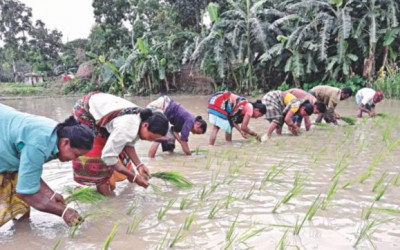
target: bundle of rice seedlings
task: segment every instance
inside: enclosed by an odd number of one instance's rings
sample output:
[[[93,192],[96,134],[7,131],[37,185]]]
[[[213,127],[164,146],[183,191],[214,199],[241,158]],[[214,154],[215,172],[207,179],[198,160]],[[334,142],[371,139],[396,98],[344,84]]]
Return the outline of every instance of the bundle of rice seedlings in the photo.
[[[388,115],[387,113],[378,113],[374,116],[385,118],[389,116]]]
[[[320,127],[328,127],[331,125],[328,123],[313,123],[313,125]]]
[[[260,135],[256,135],[256,136],[251,135],[250,137],[252,141],[258,142],[262,142],[262,137]]]
[[[64,188],[70,195],[66,198],[66,202],[69,203],[73,201],[81,202],[92,203],[106,199],[106,197],[89,187],[78,188],[74,189],[73,187],[68,186]]]
[[[194,185],[191,182],[184,177],[178,172],[172,171],[166,171],[164,172],[157,172],[152,174],[152,177],[158,178],[169,182],[177,187],[190,188]]]
[[[357,119],[354,117],[348,116],[346,117],[347,116],[339,118],[350,125],[354,125],[356,123]]]

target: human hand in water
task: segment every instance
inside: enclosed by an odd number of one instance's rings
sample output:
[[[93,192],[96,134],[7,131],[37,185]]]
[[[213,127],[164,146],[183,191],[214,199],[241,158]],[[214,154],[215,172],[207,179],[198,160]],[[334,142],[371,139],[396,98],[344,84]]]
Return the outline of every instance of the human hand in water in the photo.
[[[241,134],[243,138],[247,139],[249,136],[249,134],[243,131],[241,131]]]
[[[144,177],[138,174],[136,177],[135,182],[137,184],[140,186],[141,186],[145,188],[147,188],[149,185],[148,179],[147,179]]]
[[[260,135],[258,133],[257,135],[256,133],[255,138],[258,142],[262,142],[262,139]]]
[[[84,220],[79,214],[77,211],[71,208],[66,208],[66,209],[65,213],[64,211],[62,217],[65,222],[69,227],[77,225],[80,225]]]
[[[296,126],[294,126],[289,129],[292,133],[292,134],[297,136],[298,135],[300,134],[300,128]]]

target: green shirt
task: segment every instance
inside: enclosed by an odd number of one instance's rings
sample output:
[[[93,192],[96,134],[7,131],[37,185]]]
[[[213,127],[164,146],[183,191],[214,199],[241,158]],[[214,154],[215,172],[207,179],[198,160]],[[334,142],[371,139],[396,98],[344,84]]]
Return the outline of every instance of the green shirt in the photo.
[[[57,143],[58,139],[55,130],[57,122],[51,119],[20,112],[10,107],[0,104],[0,173],[7,172],[18,172],[18,180],[16,189],[17,193],[26,194],[33,194],[37,193],[40,187],[40,181],[44,163],[49,161],[57,157],[58,150]]]

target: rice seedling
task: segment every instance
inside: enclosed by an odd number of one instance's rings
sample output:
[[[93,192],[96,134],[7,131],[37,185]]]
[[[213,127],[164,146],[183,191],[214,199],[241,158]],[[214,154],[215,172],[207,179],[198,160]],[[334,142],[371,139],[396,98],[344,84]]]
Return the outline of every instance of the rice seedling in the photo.
[[[209,213],[207,217],[209,219],[214,219],[216,215],[223,207],[224,206],[219,206],[219,201],[217,201],[212,208]]]
[[[370,216],[371,215],[374,208],[373,207],[375,203],[375,200],[370,206],[362,209],[361,218],[361,219],[366,220],[368,220]]]
[[[394,124],[394,120],[392,119],[391,118],[387,124],[386,122],[386,128],[383,130],[382,135],[382,140],[386,143],[388,144],[392,133],[393,132]]]
[[[185,219],[183,227],[184,230],[187,231],[189,230],[191,226],[195,219],[195,213],[197,212],[196,210],[187,217]]]
[[[388,188],[390,184],[390,182],[388,182],[379,192],[376,196],[375,199],[375,201],[379,201],[383,196]]]
[[[136,203],[132,203],[134,204],[130,205],[126,213],[126,215],[132,215],[137,209],[137,205]]]
[[[388,175],[386,171],[381,175],[381,176],[374,184],[371,191],[374,192],[376,191],[378,187],[380,187],[382,183],[383,183],[385,179]]]
[[[113,227],[104,244],[102,249],[104,250],[108,250],[109,247],[111,242],[114,238],[116,234],[118,225],[116,222]]]
[[[344,154],[343,154],[339,161],[337,163],[335,167],[335,174],[333,178],[331,179],[336,179],[348,166],[349,164],[345,162],[347,158],[351,157],[351,153],[346,153]]]
[[[321,127],[329,127],[332,125],[328,123],[324,123],[320,122],[322,123],[313,123],[314,126]]]
[[[268,182],[277,182],[276,179],[276,177],[282,173],[287,169],[291,166],[289,166],[283,167],[285,166],[280,167],[281,165],[281,163],[277,164],[279,165],[275,165],[271,166],[270,170],[266,172],[260,183],[260,185],[259,190],[263,189]]]
[[[243,199],[247,199],[246,200],[250,199],[250,198],[254,193],[256,184],[258,183],[254,182],[252,186],[249,191],[250,192],[248,192],[244,195]]]
[[[287,245],[286,240],[288,230],[287,232],[287,229],[279,241],[276,247],[275,246],[275,250],[283,250],[287,249]]]
[[[388,116],[388,114],[387,113],[379,112],[380,113],[376,113],[375,116],[378,117],[387,118]]]
[[[380,212],[383,212],[391,214],[400,214],[400,210],[399,209],[383,208],[376,207],[372,209]]]
[[[77,231],[80,227],[80,226],[83,225],[78,223],[73,225],[69,228],[68,235],[70,238],[74,238]],[[92,217],[96,215],[96,213],[94,212],[86,214],[83,217],[83,221],[84,221],[90,217]]]
[[[312,154],[311,159],[312,159],[312,163],[315,164],[319,159],[321,155],[324,155],[327,149],[327,146],[325,145],[317,152]]]
[[[199,195],[199,200],[201,201],[205,201],[203,200],[207,197],[210,192],[211,191],[207,191],[206,189],[206,185],[203,185],[202,189]]]
[[[297,217],[296,222],[294,226],[293,236],[294,235],[299,235],[301,229],[303,225],[307,218],[307,215],[305,215],[302,221],[299,224],[299,217]]]
[[[348,124],[350,125],[354,125],[356,123],[357,119],[354,117],[348,116],[344,116],[340,118],[342,120]]]
[[[196,147],[196,149],[194,151],[195,154],[198,155],[203,153],[207,153],[210,151],[207,149],[201,149],[200,147]]]
[[[58,250],[60,248],[62,241],[62,239],[58,239],[56,243],[52,248],[52,250]]]
[[[209,157],[207,157],[207,160],[205,165],[205,169],[208,170],[210,169],[214,160],[213,158]]]
[[[261,233],[267,231],[267,227],[266,229],[265,227],[253,230],[253,229],[255,225],[248,229],[243,233],[240,234],[237,239],[238,242],[243,244],[244,243],[250,239],[254,237],[259,235]]]
[[[160,209],[158,213],[157,218],[158,220],[162,220],[163,218],[166,214],[171,208],[175,202],[175,199],[170,199],[165,207],[166,208],[160,208]]]
[[[188,235],[188,231],[183,230],[183,227],[180,227],[179,229],[172,240],[169,245],[170,248],[174,247],[174,246]]]
[[[305,183],[305,181],[301,176],[300,172],[296,171],[295,175],[295,179],[293,185],[293,186],[283,198],[277,202],[272,211],[272,213],[276,213],[277,209],[279,209],[280,206],[287,203],[294,197],[301,193],[302,190]]]
[[[369,222],[363,223],[360,226],[357,234],[355,243],[352,246],[356,248],[363,240],[367,239],[373,247],[375,250],[375,246],[372,241],[372,236],[379,226],[388,222],[392,220],[390,219],[383,220],[375,219]]]
[[[239,214],[237,214],[234,221],[232,223],[230,227],[226,233],[225,237],[225,241],[227,242],[224,248],[225,249],[229,249],[232,244],[237,236],[237,235],[238,234],[234,235],[235,228],[236,230],[236,225]]]
[[[235,162],[229,166],[228,172],[230,175],[234,175],[240,172],[241,167],[242,167],[244,166],[240,164],[242,163],[237,163]]]
[[[323,202],[322,201],[321,209],[324,210],[327,208],[328,203],[332,200],[333,196],[336,192],[337,190],[337,186],[339,178],[335,178],[325,198]]]
[[[217,183],[218,178],[221,170],[221,168],[220,169],[219,167],[217,171],[213,171],[211,178],[211,183],[210,192],[214,192],[216,189],[220,184],[221,183]]]
[[[132,221],[128,226],[126,233],[126,234],[130,234],[134,233],[139,226],[142,221],[143,221],[144,217],[145,216],[134,216],[133,220]]]
[[[390,153],[398,146],[400,145],[400,139],[398,140],[397,140],[393,142],[390,144],[389,145],[387,148],[387,152]]]
[[[359,178],[359,182],[362,183],[372,175],[372,173],[378,164],[384,159],[386,155],[385,152],[381,152],[373,158],[366,172],[362,173],[362,174]]]
[[[397,175],[393,177],[391,181],[393,185],[398,186],[400,183],[400,174],[397,174]]]
[[[297,218],[293,233],[295,235],[299,235],[300,232],[306,220],[311,220],[313,216],[314,216],[318,209],[321,205],[322,202],[320,198],[320,196],[319,194],[307,211],[307,212],[300,223],[299,224],[298,216]]]
[[[323,199],[320,198],[320,194],[319,194],[314,201],[307,212],[307,220],[312,220],[312,219],[320,207],[321,207]]]
[[[156,249],[159,250],[164,250],[166,247],[164,245],[166,241],[167,237],[168,239],[169,233],[169,229],[168,229],[162,240],[159,244]]]
[[[232,191],[229,191],[228,195],[225,200],[224,205],[226,209],[228,209],[230,204],[232,204],[235,200],[236,202],[237,198],[233,196]]]
[[[358,182],[358,180],[351,180],[347,182],[341,187],[344,189]]]
[[[193,197],[190,197],[187,196],[183,197],[180,203],[179,209],[182,210],[183,210],[189,206],[193,203]]]
[[[178,187],[186,188],[190,188],[194,185],[191,182],[184,177],[178,172],[172,171],[166,171],[162,172],[157,172],[152,174],[152,177],[159,178],[165,181],[167,181],[174,185]]]
[[[70,195],[64,200],[68,203],[69,203],[73,201],[77,202],[92,203],[99,201],[101,201],[106,199],[108,198],[104,196],[90,187],[76,188],[74,188],[70,186],[66,186],[65,189]]]

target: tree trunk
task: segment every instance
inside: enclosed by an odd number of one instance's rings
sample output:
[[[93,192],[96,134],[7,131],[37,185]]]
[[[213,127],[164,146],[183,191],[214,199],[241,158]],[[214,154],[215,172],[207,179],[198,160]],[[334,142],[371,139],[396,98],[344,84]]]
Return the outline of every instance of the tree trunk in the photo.
[[[386,46],[384,48],[384,54],[382,62],[382,67],[386,67],[387,63],[388,54],[389,50],[389,48],[390,47]]]
[[[147,75],[147,81],[150,92],[152,92],[152,85],[150,77],[150,75]]]
[[[166,90],[168,93],[170,88],[169,87],[169,83],[167,79],[167,77],[166,76],[164,80],[165,82]]]
[[[368,79],[367,83],[368,87],[370,85],[370,81],[372,78],[372,70],[374,66],[374,58],[369,57],[364,59],[363,76],[364,78]]]
[[[12,62],[13,66],[13,78],[14,82],[17,82],[17,75],[16,66],[15,59],[13,59],[13,64]]]

